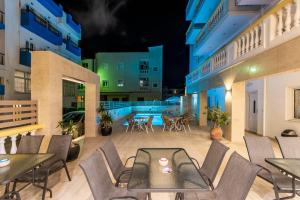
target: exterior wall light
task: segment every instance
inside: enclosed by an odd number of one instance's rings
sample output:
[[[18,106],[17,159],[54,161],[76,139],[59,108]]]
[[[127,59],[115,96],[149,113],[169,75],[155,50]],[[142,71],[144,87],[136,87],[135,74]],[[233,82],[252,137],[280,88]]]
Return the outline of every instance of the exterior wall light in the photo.
[[[256,73],[257,72],[257,68],[255,66],[251,66],[249,69],[249,72],[252,73]]]

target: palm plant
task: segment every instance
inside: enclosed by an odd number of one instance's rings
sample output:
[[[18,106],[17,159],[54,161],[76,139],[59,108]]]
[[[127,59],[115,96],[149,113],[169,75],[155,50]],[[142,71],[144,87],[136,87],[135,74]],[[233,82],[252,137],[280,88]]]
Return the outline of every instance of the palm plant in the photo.
[[[213,128],[219,128],[228,125],[230,121],[230,119],[227,112],[223,112],[220,107],[213,107],[211,108],[207,108],[207,119],[213,123]]]
[[[73,139],[77,138],[79,133],[78,132],[78,127],[76,123],[74,123],[71,119],[69,122],[59,121],[57,127],[58,128],[59,126],[62,130],[62,134],[65,135],[71,135]]]

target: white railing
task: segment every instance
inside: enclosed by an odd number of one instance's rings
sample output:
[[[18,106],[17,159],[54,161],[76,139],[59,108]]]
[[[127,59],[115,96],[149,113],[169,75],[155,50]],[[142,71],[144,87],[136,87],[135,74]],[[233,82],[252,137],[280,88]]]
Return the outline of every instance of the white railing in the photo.
[[[254,23],[248,27],[240,34],[212,56],[203,64],[186,76],[186,84],[187,86],[198,81],[205,76],[206,77],[212,74],[218,73],[219,70],[224,69],[269,49],[300,36],[300,0],[282,0],[258,19]],[[212,65],[211,69],[208,74],[206,73],[202,73],[202,70],[208,62]]]

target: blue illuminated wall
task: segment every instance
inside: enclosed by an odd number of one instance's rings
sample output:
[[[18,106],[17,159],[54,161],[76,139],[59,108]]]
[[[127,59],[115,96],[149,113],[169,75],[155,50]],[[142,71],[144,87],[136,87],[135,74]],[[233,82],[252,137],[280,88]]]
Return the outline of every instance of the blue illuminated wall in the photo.
[[[209,108],[214,107],[220,107],[224,112],[225,110],[225,87],[218,87],[220,88],[216,88],[209,90],[208,89],[207,96],[207,104]]]

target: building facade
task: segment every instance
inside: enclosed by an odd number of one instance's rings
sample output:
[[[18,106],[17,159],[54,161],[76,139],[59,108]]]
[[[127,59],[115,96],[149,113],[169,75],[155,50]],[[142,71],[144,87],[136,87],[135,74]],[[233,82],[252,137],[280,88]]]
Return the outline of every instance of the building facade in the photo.
[[[102,101],[143,101],[162,100],[162,85],[163,63],[163,46],[156,46],[154,47],[149,47],[149,52],[130,52],[108,53],[97,53],[94,61],[96,73],[101,77],[100,90],[101,91],[100,96]],[[84,60],[83,62],[86,67],[90,66],[92,69],[92,61]]]
[[[72,19],[72,16],[64,11],[61,5],[57,5],[53,0],[0,0],[0,87],[0,98],[8,100],[14,99],[30,99],[30,91],[31,79],[30,75],[31,55],[31,51],[51,51],[60,55],[76,63],[80,63],[81,57],[81,50],[78,44],[81,38],[81,26]]]
[[[199,120],[199,126],[207,126],[206,107],[219,106],[231,116],[231,122],[229,126],[224,128],[226,138],[235,141],[241,141],[246,131],[260,135],[272,137],[277,136],[285,129],[293,129],[299,133],[300,129],[299,118],[300,108],[299,104],[300,74],[300,0],[294,0],[259,0],[255,1],[251,0],[224,0],[220,1],[208,0],[190,0],[187,7],[187,19],[192,22],[187,34],[186,44],[190,45],[190,71],[186,78],[186,93],[190,110],[196,114]]]

